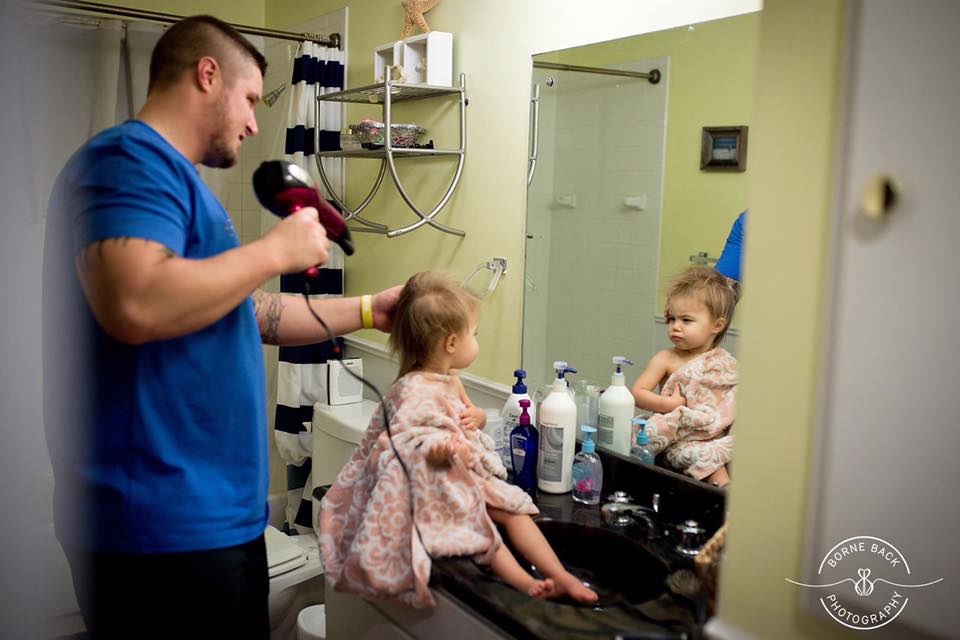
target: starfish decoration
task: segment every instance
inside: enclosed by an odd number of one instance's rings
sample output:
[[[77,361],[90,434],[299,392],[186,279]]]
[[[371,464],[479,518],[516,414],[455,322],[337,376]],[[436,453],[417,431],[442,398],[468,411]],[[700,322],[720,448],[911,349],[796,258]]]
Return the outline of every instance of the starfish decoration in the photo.
[[[430,29],[423,15],[429,11],[441,1],[439,0],[401,0],[405,13],[403,33],[401,37],[406,38],[409,34],[415,24],[422,32],[427,33]]]

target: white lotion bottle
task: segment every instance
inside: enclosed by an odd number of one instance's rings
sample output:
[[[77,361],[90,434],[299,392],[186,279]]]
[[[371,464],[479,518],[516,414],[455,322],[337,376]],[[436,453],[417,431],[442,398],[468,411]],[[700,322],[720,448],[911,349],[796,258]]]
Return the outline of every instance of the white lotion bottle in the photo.
[[[600,395],[598,411],[598,443],[618,453],[629,456],[632,444],[632,434],[631,421],[634,415],[635,407],[634,397],[625,384],[625,378],[620,367],[624,365],[633,365],[633,362],[622,356],[614,356],[612,361],[616,368],[611,378],[611,385]]]
[[[557,375],[553,383],[550,394],[545,398],[540,407],[539,418],[540,449],[537,469],[539,490],[549,493],[566,493],[572,491],[572,463],[575,451],[577,410],[576,404],[571,397],[564,377],[565,373],[576,373],[575,369],[568,367],[566,362],[558,361],[553,364]]]

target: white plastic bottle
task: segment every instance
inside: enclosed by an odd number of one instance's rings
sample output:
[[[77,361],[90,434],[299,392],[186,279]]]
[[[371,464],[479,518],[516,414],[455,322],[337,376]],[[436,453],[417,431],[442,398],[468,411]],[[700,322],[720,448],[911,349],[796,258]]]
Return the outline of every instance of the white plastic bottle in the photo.
[[[553,364],[557,375],[550,393],[541,404],[539,417],[540,447],[537,471],[538,477],[538,489],[548,493],[563,493],[570,492],[572,488],[572,463],[575,451],[577,407],[570,395],[564,377],[565,373],[575,373],[576,370],[568,367],[566,362],[558,361]]]
[[[500,413],[495,409],[485,409],[486,421],[486,425],[483,430],[494,441],[496,450],[502,460],[509,455],[508,448],[508,444],[509,432],[504,429],[504,421]]]
[[[631,361],[621,356],[614,356],[611,361],[617,367],[611,378],[611,385],[600,395],[598,411],[598,443],[624,455],[630,454],[632,436],[631,421],[634,415],[635,405],[633,395],[625,385],[625,379],[620,367],[624,365],[633,365]]]
[[[527,374],[523,369],[516,369],[513,375],[518,379],[512,388],[512,393],[506,401],[501,411],[504,423],[504,430],[508,437],[519,424],[519,417],[522,412],[519,402],[522,398],[531,401],[531,405],[527,412],[531,419],[531,424],[536,424],[536,412],[531,398],[528,392],[527,387],[523,381]]]

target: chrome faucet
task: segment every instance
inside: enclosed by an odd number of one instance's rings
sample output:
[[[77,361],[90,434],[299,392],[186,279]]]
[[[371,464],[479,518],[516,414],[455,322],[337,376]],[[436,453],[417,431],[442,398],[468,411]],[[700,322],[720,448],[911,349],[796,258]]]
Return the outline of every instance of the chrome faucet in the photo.
[[[632,497],[622,491],[616,491],[607,498],[607,502],[601,507],[601,513],[605,523],[617,526],[625,526],[636,523],[638,517],[646,524],[652,528],[654,524],[653,517],[659,510],[659,494],[653,494],[652,507],[635,504]]]

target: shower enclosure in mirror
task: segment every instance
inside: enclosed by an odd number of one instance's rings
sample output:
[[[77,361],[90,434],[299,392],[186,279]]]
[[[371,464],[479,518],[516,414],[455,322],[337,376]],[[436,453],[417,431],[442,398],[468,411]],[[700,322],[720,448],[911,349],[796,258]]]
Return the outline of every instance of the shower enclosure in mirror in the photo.
[[[580,372],[572,379],[593,380],[603,387],[609,385],[613,356],[625,356],[636,363],[625,375],[630,386],[656,351],[670,347],[663,318],[664,290],[670,278],[693,264],[713,265],[738,214],[746,208],[749,174],[700,171],[701,134],[704,126],[751,126],[754,72],[759,14],[755,13],[533,56],[523,335],[523,362],[533,389],[551,379],[553,361],[564,360]],[[736,356],[738,333],[736,319],[722,346]],[[654,71],[660,76],[655,84],[648,75]]]
[[[533,82],[540,87],[538,153],[528,191],[525,312],[524,363],[530,375],[543,380],[557,358],[569,361],[586,377],[609,380],[610,356],[649,352],[651,326],[643,321],[654,315],[657,263],[666,114],[667,58],[652,58],[609,67],[611,71],[624,70],[644,73],[659,70],[660,81],[655,85],[645,77],[615,75],[597,67],[539,68],[535,60]]]

